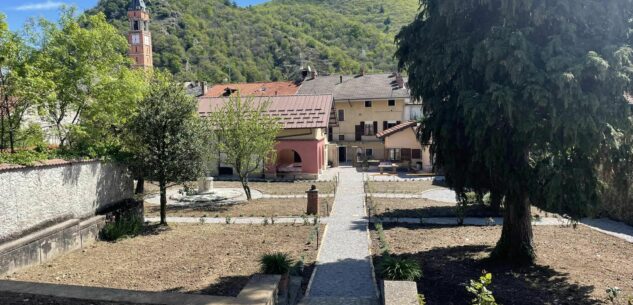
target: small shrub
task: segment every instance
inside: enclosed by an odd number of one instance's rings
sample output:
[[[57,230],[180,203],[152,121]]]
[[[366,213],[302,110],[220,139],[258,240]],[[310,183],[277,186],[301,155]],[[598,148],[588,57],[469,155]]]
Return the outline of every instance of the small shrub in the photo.
[[[100,239],[108,241],[115,241],[125,237],[128,237],[138,235],[142,228],[143,224],[141,217],[137,215],[130,215],[121,217],[112,222],[107,223],[101,231],[100,234]]]
[[[426,305],[426,300],[424,295],[422,294],[418,294],[418,301],[419,305]]]
[[[226,216],[225,219],[225,223],[227,224],[231,224],[231,218],[230,216]]]
[[[265,226],[269,224],[269,222],[268,218],[264,218],[263,221],[263,225]]]
[[[385,279],[389,280],[404,281],[414,281],[422,277],[422,271],[419,265],[416,261],[408,259],[402,259],[394,258],[390,256],[386,256],[380,264],[380,268],[381,276]]]
[[[473,305],[499,305],[497,304],[492,291],[487,288],[492,282],[492,274],[483,272],[485,273],[477,280],[470,280],[470,284],[466,288],[466,290],[475,296],[470,303]]]
[[[261,270],[264,274],[278,274],[283,275],[289,273],[290,270],[294,263],[294,262],[287,253],[278,252],[274,253],[266,254],[260,258]]]

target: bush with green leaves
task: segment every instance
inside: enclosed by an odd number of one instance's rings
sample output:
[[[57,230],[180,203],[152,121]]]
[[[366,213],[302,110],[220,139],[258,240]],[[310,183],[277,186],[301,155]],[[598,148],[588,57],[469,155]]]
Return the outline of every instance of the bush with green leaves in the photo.
[[[422,272],[421,268],[417,262],[413,260],[409,259],[405,259],[395,258],[390,256],[386,256],[380,263],[379,268],[382,278],[387,280],[404,281],[414,281],[422,277]]]
[[[472,305],[498,305],[493,295],[493,292],[488,288],[492,282],[492,274],[488,273],[485,273],[476,280],[470,280],[470,284],[465,288],[468,292],[474,295],[474,297],[471,302]]]
[[[101,231],[100,236],[102,240],[111,241],[116,241],[122,238],[124,238],[138,235],[141,231],[143,226],[143,220],[139,215],[133,214],[128,215],[119,217],[114,221],[107,223]]]
[[[293,265],[294,265],[294,261],[290,258],[289,254],[280,252],[265,254],[260,258],[261,270],[264,274],[279,274],[281,275],[288,274]]]

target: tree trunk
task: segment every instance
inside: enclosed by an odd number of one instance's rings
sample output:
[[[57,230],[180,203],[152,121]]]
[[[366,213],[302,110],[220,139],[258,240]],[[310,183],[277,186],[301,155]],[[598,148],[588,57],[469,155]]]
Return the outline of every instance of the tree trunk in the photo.
[[[135,190],[135,194],[143,194],[144,192],[144,179],[143,177],[139,177],[137,180],[137,182]]]
[[[166,193],[166,183],[163,179],[159,182],[160,194],[160,224],[163,225],[167,225],[166,216],[166,206],[167,202]]]
[[[252,197],[250,187],[248,184],[248,178],[244,177],[240,177],[240,181],[242,185],[246,195],[247,199],[247,201],[251,201],[252,199]]]
[[[496,191],[491,191],[490,196],[490,205],[493,212],[498,213],[500,210],[502,200],[502,196],[500,192]]]
[[[529,264],[533,263],[535,256],[533,245],[533,236],[530,211],[530,204],[525,191],[518,194],[510,194],[506,195],[504,218],[502,233],[501,237],[491,255],[493,259],[505,260],[513,263],[524,264]]]

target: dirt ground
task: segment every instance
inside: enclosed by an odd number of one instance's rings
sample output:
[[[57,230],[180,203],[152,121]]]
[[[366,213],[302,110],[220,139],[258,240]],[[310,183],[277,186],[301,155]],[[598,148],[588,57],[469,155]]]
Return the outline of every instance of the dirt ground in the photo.
[[[307,204],[307,198],[294,198],[290,199],[257,199],[229,205],[219,205],[211,203],[207,204],[197,204],[185,206],[167,206],[167,215],[173,217],[224,217],[228,216],[233,217],[261,217],[284,216],[300,216],[306,214]],[[327,216],[331,210],[334,198],[320,198],[320,208],[321,216]],[[145,216],[159,216],[160,211],[160,207],[155,205],[150,205],[145,202]]]
[[[383,198],[372,198],[374,205],[374,209],[371,214],[381,217],[408,218],[431,217],[456,217],[456,203],[443,202],[426,199],[405,199]],[[503,215],[503,210],[496,212],[490,209],[488,206],[476,204],[477,205],[470,205],[466,208],[465,217],[499,217]],[[533,206],[531,215],[541,217],[555,217],[555,214],[545,212]]]
[[[381,181],[369,181],[368,185],[370,193],[396,193],[415,194],[432,189],[443,188],[445,187],[443,183],[438,181],[423,180],[425,181],[387,181],[389,182]]]
[[[47,296],[41,296],[28,294],[6,293],[4,292],[0,294],[0,304],[5,305],[136,305],[131,303],[111,302],[106,302],[87,300],[82,300],[66,298],[62,298]]]
[[[114,243],[100,242],[78,251],[70,253],[45,264],[33,267],[4,278],[17,280],[150,291],[167,291],[227,296],[236,296],[246,284],[251,276],[259,272],[259,259],[262,254],[274,252],[285,252],[290,254],[293,259],[298,260],[303,256],[305,264],[304,281],[308,280],[317,254],[316,241],[308,243],[313,227],[300,225],[178,225],[172,224],[169,228],[148,230],[144,235]]]
[[[312,185],[316,186],[320,194],[333,194],[335,185],[334,182],[250,182],[249,184],[251,188],[259,191],[265,194],[274,195],[281,195],[296,194],[305,195],[305,192],[310,189]],[[241,183],[237,181],[214,181],[214,187],[219,188],[242,188]]]
[[[425,295],[428,304],[438,304],[457,305],[468,304],[473,297],[466,292],[464,285],[471,279],[478,278],[484,270],[493,274],[493,282],[491,288],[499,304],[508,305],[522,305],[543,304],[574,305],[607,304],[605,291],[607,287],[619,286],[622,290],[623,294],[633,296],[633,266],[632,262],[633,244],[592,230],[583,226],[574,229],[570,227],[542,226],[534,227],[534,241],[538,257],[535,265],[531,267],[514,267],[499,263],[490,262],[487,257],[500,236],[501,227],[473,227],[385,226],[385,235],[394,256],[415,259],[421,264],[424,274],[422,279],[418,281],[418,291]],[[377,237],[373,230],[374,253],[377,253]]]

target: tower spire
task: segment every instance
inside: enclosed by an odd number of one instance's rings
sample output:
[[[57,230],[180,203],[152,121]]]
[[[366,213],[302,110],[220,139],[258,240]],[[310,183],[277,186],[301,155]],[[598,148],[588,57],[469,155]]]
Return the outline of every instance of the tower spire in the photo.
[[[152,44],[151,33],[149,29],[150,17],[146,6],[143,0],[132,0],[128,8],[128,18],[130,22],[130,29],[128,35],[129,50],[128,54],[134,62],[132,66],[147,69],[153,68],[153,63]]]

